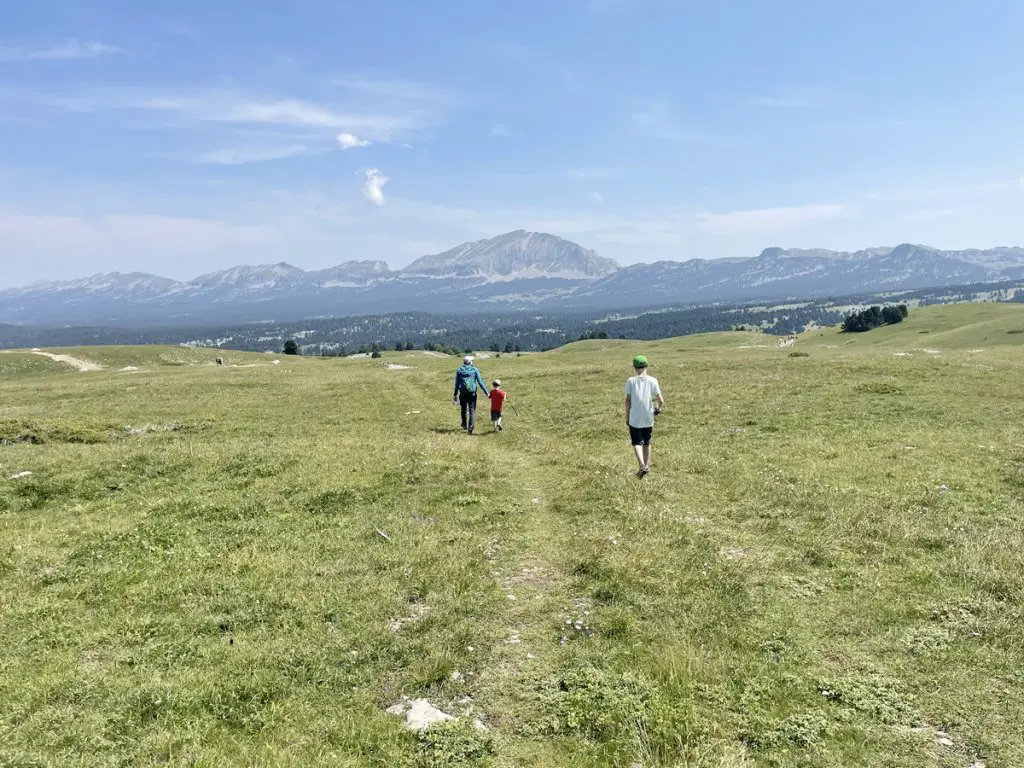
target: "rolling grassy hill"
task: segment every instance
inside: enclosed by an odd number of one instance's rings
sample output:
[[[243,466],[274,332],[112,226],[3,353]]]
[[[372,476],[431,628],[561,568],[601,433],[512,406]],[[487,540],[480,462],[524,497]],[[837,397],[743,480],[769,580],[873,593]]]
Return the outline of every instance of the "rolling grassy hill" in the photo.
[[[484,376],[502,378],[521,415],[507,414],[505,433],[462,435],[450,398],[455,361],[417,353],[387,353],[384,359],[301,359],[229,354],[229,367],[208,364],[217,352],[153,348],[51,350],[105,366],[87,373],[29,352],[0,354],[0,645],[0,764],[26,766],[230,765],[759,766],[1015,766],[1024,764],[1024,553],[1024,333],[1024,307],[971,305],[919,309],[903,324],[849,337],[828,329],[806,333],[790,348],[763,334],[727,333],[650,342],[592,341],[537,355],[481,360]],[[648,354],[669,402],[656,431],[652,476],[637,481],[623,424],[621,387],[636,352]],[[417,736],[385,709],[420,697],[459,719]]]

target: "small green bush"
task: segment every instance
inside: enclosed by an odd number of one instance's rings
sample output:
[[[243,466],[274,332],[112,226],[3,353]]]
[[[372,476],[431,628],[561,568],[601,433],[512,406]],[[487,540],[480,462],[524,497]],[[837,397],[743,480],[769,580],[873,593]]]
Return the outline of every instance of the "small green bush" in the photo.
[[[0,444],[28,443],[33,444],[63,443],[74,444],[95,444],[109,442],[111,438],[112,427],[85,423],[58,421],[41,422],[22,420],[5,419],[0,421]]]
[[[876,381],[872,382],[866,382],[858,385],[855,389],[858,394],[895,394],[900,395],[905,394],[905,390],[895,384],[885,381]]]
[[[921,721],[921,716],[913,696],[904,692],[902,684],[897,680],[877,675],[853,675],[823,682],[818,687],[820,692],[827,700],[838,703],[864,714],[887,725],[918,725]]]
[[[422,734],[417,764],[421,768],[447,768],[454,766],[481,768],[491,765],[491,758],[494,752],[493,741],[488,733],[462,720],[455,720],[434,725]]]
[[[788,747],[809,748],[820,742],[827,729],[827,720],[819,713],[793,714],[773,727],[765,727],[756,732],[746,732],[742,737],[744,742],[757,749],[769,750]]]

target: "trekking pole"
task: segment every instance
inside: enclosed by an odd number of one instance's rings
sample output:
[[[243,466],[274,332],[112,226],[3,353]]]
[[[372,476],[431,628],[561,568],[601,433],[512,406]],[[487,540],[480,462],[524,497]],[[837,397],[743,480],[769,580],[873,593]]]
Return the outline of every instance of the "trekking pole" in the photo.
[[[514,404],[510,401],[508,404],[512,409],[518,418],[520,415]]]

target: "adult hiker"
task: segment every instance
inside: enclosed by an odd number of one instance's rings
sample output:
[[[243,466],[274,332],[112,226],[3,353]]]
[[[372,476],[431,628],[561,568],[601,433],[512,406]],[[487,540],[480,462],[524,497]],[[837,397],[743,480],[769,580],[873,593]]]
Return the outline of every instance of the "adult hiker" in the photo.
[[[665,404],[657,379],[648,374],[648,361],[645,356],[639,355],[632,359],[635,375],[629,378],[625,385],[625,408],[630,437],[638,463],[637,477],[646,477],[650,472],[650,454],[655,418]]]
[[[473,365],[473,357],[468,355],[463,359],[463,365],[457,369],[455,377],[453,399],[453,404],[461,405],[461,417],[462,429],[472,435],[475,427],[475,417],[478,393],[478,385],[485,397],[490,395],[479,370]]]

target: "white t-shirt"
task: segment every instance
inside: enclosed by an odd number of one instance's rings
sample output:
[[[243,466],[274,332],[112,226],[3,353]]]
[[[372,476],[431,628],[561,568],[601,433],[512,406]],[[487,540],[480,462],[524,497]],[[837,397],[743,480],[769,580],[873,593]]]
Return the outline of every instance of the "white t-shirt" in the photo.
[[[661,395],[660,387],[656,378],[648,375],[631,376],[627,381],[625,387],[625,394],[631,398],[629,421],[630,426],[637,428],[654,427],[654,399]]]

